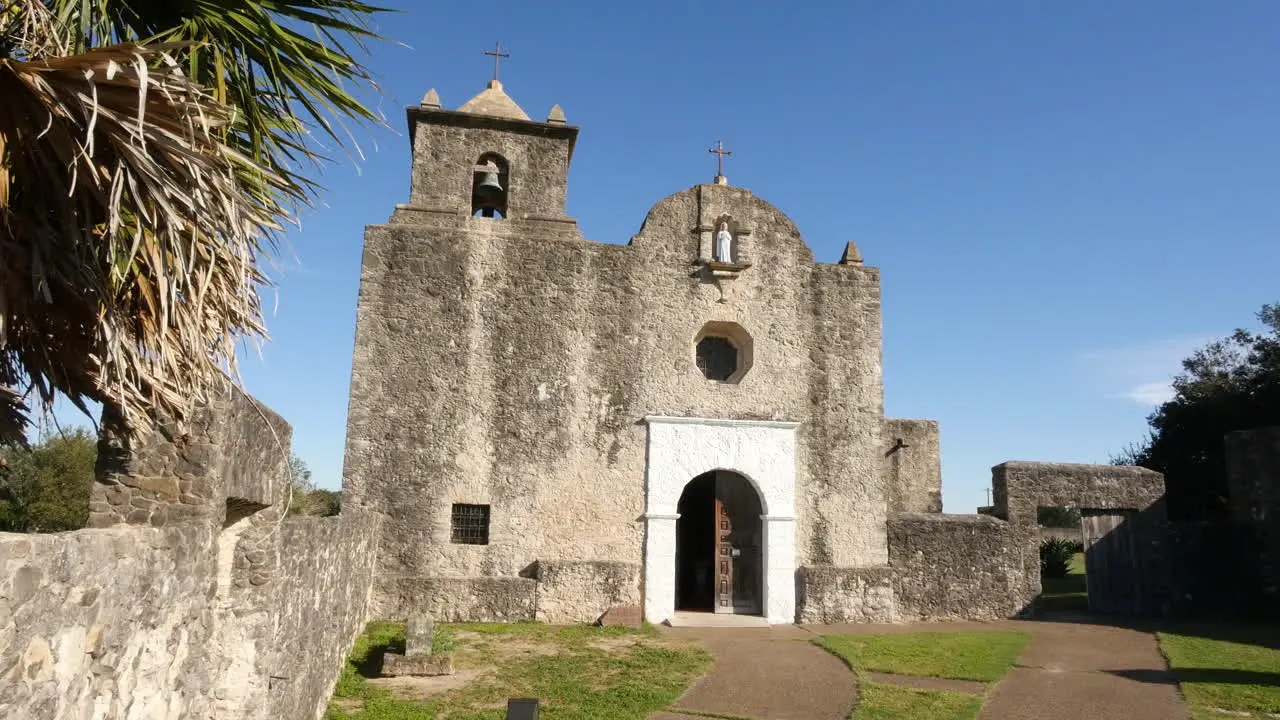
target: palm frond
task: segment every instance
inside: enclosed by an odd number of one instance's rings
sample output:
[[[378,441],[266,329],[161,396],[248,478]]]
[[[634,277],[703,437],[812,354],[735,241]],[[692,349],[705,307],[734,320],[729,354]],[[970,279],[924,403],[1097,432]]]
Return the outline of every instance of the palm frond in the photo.
[[[258,265],[264,253],[272,250],[283,209],[272,198],[298,192],[290,182],[223,143],[223,131],[233,122],[234,111],[180,72],[172,53],[188,49],[182,45],[141,46],[127,42],[71,56],[32,61],[0,60],[0,176],[7,177],[7,197],[0,198],[0,290],[9,320],[6,344],[0,346],[0,367],[21,368],[39,401],[50,402],[56,389],[78,404],[90,396],[118,409],[133,431],[148,430],[153,409],[181,419],[223,371],[234,367],[236,339],[265,337],[257,289],[267,282]],[[245,192],[244,178],[253,178],[257,192]]]

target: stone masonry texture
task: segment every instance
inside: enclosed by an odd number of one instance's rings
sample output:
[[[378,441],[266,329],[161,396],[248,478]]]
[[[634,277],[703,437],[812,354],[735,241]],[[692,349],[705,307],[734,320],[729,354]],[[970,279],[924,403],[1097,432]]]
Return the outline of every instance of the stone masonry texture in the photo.
[[[929,420],[885,419],[882,442],[885,446],[885,476],[888,483],[890,512],[942,512],[941,483],[941,466],[938,422]]]
[[[54,535],[0,534],[0,718],[319,718],[337,677],[342,660],[365,621],[376,517],[356,510],[332,518],[282,519],[290,430],[280,417],[233,389],[179,431],[171,424],[134,448],[125,447],[108,431],[100,461],[100,485],[94,489],[93,528]]]
[[[889,522],[890,548],[894,595],[900,620],[933,619],[991,619],[1012,617],[1027,611],[1040,591],[1038,537],[1035,525],[1016,525],[983,515],[945,515],[930,513],[898,514]]]
[[[484,616],[510,615],[525,607],[542,617],[591,622],[607,609],[599,598],[636,603],[639,578],[580,569],[642,566],[646,428],[641,421],[647,414],[802,422],[796,484],[797,564],[882,567],[887,564],[879,273],[869,266],[817,264],[792,221],[741,187],[698,185],[658,201],[628,245],[590,243],[564,215],[565,177],[577,129],[414,108],[410,111],[414,156],[410,202],[396,209],[389,223],[367,228],[361,274],[345,471],[350,502],[383,516],[374,605],[400,616],[424,609],[442,619],[471,605]],[[693,363],[694,337],[709,322],[737,323],[752,340],[753,366],[737,383],[709,383]],[[499,152],[510,164],[510,215],[505,219],[468,216],[471,166],[482,153]],[[748,268],[718,285],[700,265],[716,220],[731,217]],[[488,545],[451,543],[450,514],[454,503],[490,505]],[[577,571],[543,574],[544,590],[518,588],[547,562]]]
[[[1036,523],[1037,507],[1052,507],[1069,506],[1082,509],[1114,509],[1145,510],[1158,502],[1164,495],[1164,479],[1159,473],[1141,467],[1031,462],[1007,462],[993,467],[993,497],[996,516],[1014,523]]]

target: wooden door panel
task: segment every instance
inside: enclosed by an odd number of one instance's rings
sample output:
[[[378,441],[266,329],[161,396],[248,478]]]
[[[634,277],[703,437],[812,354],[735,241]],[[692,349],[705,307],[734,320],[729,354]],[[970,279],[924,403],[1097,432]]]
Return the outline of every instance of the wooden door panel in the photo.
[[[715,501],[716,534],[715,543],[716,577],[715,612],[732,612],[734,607],[732,541],[733,529],[729,508],[718,492]]]

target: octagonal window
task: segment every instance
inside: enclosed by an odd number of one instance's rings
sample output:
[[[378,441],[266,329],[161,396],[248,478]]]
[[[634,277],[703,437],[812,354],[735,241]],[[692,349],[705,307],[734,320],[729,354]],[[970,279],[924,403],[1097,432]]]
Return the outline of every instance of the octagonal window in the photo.
[[[695,365],[707,380],[724,383],[737,383],[751,366],[751,338],[742,327],[734,323],[722,322],[712,322],[706,324],[699,333],[695,342]]]

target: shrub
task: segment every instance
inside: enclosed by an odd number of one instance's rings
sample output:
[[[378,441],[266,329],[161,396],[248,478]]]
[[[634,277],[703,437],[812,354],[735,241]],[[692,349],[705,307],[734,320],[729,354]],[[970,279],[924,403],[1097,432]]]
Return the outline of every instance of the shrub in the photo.
[[[1040,559],[1040,569],[1042,577],[1057,578],[1065,577],[1068,571],[1071,560],[1074,555],[1084,550],[1081,542],[1057,538],[1049,538],[1042,541],[1039,547]]]

